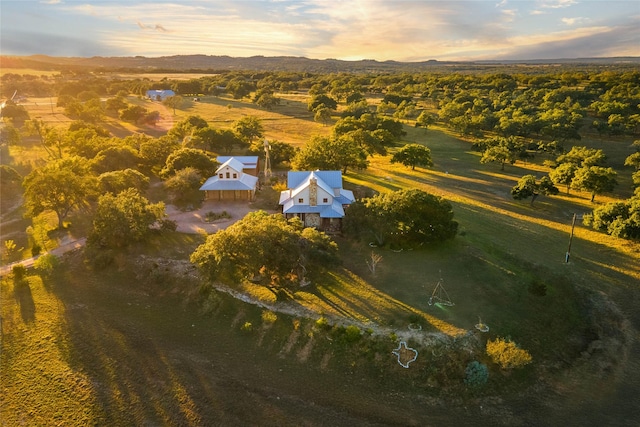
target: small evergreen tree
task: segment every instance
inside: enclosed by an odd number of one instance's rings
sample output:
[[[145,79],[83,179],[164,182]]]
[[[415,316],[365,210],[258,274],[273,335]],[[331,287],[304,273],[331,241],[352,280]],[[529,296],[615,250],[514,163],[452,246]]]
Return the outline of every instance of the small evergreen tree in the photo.
[[[487,383],[489,374],[488,371],[487,366],[477,361],[471,361],[467,366],[465,370],[465,374],[464,383],[470,387],[476,388],[484,385]]]

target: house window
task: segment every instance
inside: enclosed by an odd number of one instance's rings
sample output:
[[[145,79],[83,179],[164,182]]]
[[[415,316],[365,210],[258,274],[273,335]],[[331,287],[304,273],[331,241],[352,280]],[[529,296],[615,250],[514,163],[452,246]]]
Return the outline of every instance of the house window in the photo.
[[[220,180],[221,179],[223,178],[223,174],[221,172],[219,175]]]
[[[228,172],[226,172],[226,178],[229,179],[230,177],[230,173]]]
[[[233,173],[233,178],[236,179],[237,179],[237,173]]]
[[[328,198],[323,198],[323,203],[328,203]]]
[[[300,204],[304,203],[304,199],[303,198],[299,198],[298,201],[298,203],[302,203]]]

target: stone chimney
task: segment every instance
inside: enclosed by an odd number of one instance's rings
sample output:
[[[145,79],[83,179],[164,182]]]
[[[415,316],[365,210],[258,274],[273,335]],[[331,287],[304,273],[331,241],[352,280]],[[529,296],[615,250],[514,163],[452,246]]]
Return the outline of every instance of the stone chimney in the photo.
[[[312,206],[316,206],[317,204],[317,180],[314,176],[310,179],[309,192],[309,205]]]

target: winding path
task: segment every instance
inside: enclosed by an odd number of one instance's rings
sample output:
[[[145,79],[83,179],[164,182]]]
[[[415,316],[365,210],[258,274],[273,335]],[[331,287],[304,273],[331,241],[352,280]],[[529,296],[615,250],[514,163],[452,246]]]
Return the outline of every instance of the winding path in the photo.
[[[57,256],[63,255],[65,253],[78,249],[86,244],[86,238],[83,237],[63,244],[49,251],[39,255],[12,263],[0,267],[0,276],[3,276],[11,272],[12,268],[17,265],[22,265],[27,268],[33,267],[33,266],[38,258],[46,254],[51,254]]]

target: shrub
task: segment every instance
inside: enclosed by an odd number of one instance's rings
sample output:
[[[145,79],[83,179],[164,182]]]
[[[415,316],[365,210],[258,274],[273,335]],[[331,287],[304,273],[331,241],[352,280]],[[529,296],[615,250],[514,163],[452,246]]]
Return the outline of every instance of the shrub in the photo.
[[[315,322],[316,326],[317,327],[322,330],[327,330],[331,327],[330,326],[326,318],[324,317],[325,316],[321,317]]]
[[[263,323],[268,324],[274,324],[277,319],[277,314],[273,312],[268,310],[264,310],[261,315]]]
[[[217,213],[212,211],[205,213],[205,221],[208,222],[212,222],[221,219],[230,219],[233,217],[226,211],[222,211],[221,213]]]
[[[537,296],[545,296],[547,291],[547,287],[545,283],[542,282],[537,279],[535,279],[529,284],[528,289],[529,293],[530,293]]]
[[[23,265],[19,264],[14,266],[13,266],[12,270],[14,278],[14,281],[17,282],[21,281],[25,278],[27,270],[26,269]]]
[[[42,248],[39,244],[35,243],[34,242],[31,248],[31,253],[33,257],[37,256],[41,253],[42,249]]]
[[[517,344],[508,339],[496,338],[496,340],[489,340],[486,345],[486,352],[491,357],[492,361],[504,369],[510,369],[524,366],[532,362],[532,357],[529,352],[518,347]]]
[[[358,341],[361,337],[361,332],[359,328],[354,325],[350,325],[346,327],[345,331],[345,335],[346,341],[351,343],[354,342]]]
[[[160,229],[163,231],[176,231],[178,225],[176,221],[167,219],[162,219],[160,222]]]
[[[115,260],[115,255],[113,251],[109,249],[104,249],[100,248],[95,245],[88,244],[85,249],[85,257],[92,268],[97,271],[105,269],[111,265]]]
[[[50,254],[44,254],[37,259],[34,264],[35,268],[43,273],[51,273],[59,264],[58,258],[54,255]]]
[[[415,324],[420,323],[420,322],[423,318],[419,315],[415,313],[411,313],[408,318],[409,322]]]
[[[480,387],[487,383],[488,379],[488,371],[487,366],[483,364],[476,361],[471,361],[467,366],[465,370],[465,374],[464,383],[470,387]]]
[[[252,323],[247,321],[247,322],[244,323],[241,328],[242,331],[249,332],[253,330],[253,326]]]

